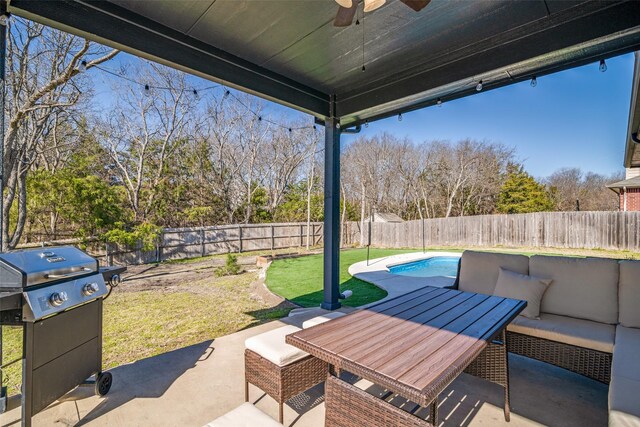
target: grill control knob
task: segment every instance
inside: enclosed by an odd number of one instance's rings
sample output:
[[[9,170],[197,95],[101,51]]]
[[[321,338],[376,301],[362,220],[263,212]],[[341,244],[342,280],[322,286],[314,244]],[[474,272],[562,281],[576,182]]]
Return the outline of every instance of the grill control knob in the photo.
[[[52,293],[49,299],[50,304],[56,307],[61,305],[68,300],[68,296],[66,292],[63,291]]]
[[[99,287],[97,283],[93,282],[92,283],[88,283],[83,286],[82,291],[85,296],[89,296],[99,291]]]

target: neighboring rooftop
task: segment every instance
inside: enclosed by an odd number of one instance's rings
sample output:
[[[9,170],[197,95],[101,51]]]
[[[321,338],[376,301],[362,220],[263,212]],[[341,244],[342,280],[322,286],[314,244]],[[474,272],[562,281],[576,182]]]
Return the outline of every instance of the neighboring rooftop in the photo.
[[[373,218],[373,222],[377,222],[394,223],[404,222],[404,220],[398,215],[394,213],[374,213]],[[370,221],[370,217],[366,217],[365,222],[366,222]]]
[[[640,176],[636,176],[631,178],[616,182],[609,184],[607,184],[607,187],[612,189],[631,188],[640,188]]]

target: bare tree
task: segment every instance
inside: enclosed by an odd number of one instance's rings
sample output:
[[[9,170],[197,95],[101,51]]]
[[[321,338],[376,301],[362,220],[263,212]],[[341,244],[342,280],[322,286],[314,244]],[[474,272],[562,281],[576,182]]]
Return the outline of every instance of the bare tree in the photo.
[[[14,18],[8,23],[6,110],[7,123],[4,141],[4,175],[6,179],[6,190],[3,200],[2,234],[3,238],[2,251],[13,248],[20,242],[27,215],[27,202],[26,179],[28,172],[42,151],[41,144],[57,131],[55,124],[61,113],[69,114],[88,90],[88,82],[81,73],[109,60],[117,54],[118,50],[106,50],[83,39],[25,20]],[[16,224],[10,224],[10,210],[16,202]]]
[[[126,191],[128,200],[136,221],[146,220],[161,189],[161,185],[166,177],[166,166],[176,152],[189,138],[193,138],[194,117],[191,113],[196,101],[190,96],[192,91],[187,82],[185,74],[159,65],[151,64],[146,70],[146,80],[150,82],[145,89],[136,84],[125,85],[115,89],[120,94],[117,112],[111,116],[109,122],[104,131],[109,153]]]

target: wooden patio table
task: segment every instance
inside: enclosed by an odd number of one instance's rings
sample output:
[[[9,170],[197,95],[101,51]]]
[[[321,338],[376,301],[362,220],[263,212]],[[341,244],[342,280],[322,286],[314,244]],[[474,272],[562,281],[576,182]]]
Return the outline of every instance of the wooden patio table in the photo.
[[[505,390],[505,420],[509,420],[509,392],[505,327],[527,306],[525,301],[440,288],[426,287],[313,327],[296,332],[286,337],[287,342],[329,363],[332,367],[332,375],[343,370],[375,383],[423,407],[431,406],[431,424],[437,424],[437,397],[459,374],[465,371],[500,384]]]

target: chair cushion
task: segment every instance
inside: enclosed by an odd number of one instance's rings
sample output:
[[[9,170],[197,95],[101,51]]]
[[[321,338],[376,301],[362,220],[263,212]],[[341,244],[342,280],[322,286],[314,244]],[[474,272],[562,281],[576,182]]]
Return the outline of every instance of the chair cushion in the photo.
[[[540,303],[544,293],[552,280],[539,278],[538,277],[525,275],[500,268],[497,283],[494,291],[494,295],[527,301],[527,306],[521,313],[523,316],[534,319],[539,319],[540,309]]]
[[[619,291],[619,321],[621,325],[627,327],[640,328],[640,261],[620,261],[620,268]]]
[[[615,331],[615,326],[591,321],[563,316],[541,313],[539,321],[522,316],[518,316],[507,328],[509,331],[563,343],[609,353],[613,351]]]
[[[617,326],[615,340],[612,363],[612,376],[625,377],[635,380],[640,381],[640,364],[638,360],[640,356],[640,329],[636,328],[629,328],[621,326]]]
[[[309,354],[297,348],[286,343],[284,338],[288,335],[301,330],[300,328],[292,325],[288,325],[248,338],[245,342],[245,348],[253,351],[266,359],[279,366],[286,366],[309,355]]]
[[[529,258],[522,255],[470,251],[466,251],[462,253],[458,289],[462,291],[473,292],[492,295],[496,285],[500,267],[522,274],[528,274]]]
[[[541,307],[541,312],[584,319],[611,324],[616,324],[618,320],[618,299],[617,294],[619,274],[618,262],[612,259],[598,258],[580,258],[545,256],[537,255],[530,258],[529,273],[534,276],[554,279],[542,298]]]
[[[264,427],[281,427],[282,425],[274,420],[252,404],[247,402],[207,424],[205,427],[253,427],[257,426]]]
[[[339,312],[337,311],[333,311],[304,321],[302,325],[303,329],[306,329],[326,322],[330,320],[344,316],[346,313]]]
[[[609,387],[609,421],[608,425],[611,427],[640,427],[640,381],[631,379],[624,377],[612,377]]]

